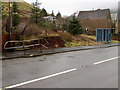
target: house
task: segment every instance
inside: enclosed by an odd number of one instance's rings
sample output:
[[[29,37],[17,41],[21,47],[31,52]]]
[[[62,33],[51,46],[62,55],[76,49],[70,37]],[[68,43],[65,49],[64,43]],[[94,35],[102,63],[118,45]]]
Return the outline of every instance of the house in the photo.
[[[78,20],[79,18],[82,27],[85,31],[87,34],[92,34],[92,35],[96,33],[96,29],[99,28],[111,28],[112,26],[111,17],[110,10],[108,9],[96,9],[98,10],[84,11],[80,11],[78,15]]]
[[[57,20],[55,16],[47,16],[43,18],[47,21],[52,21],[50,22],[54,23],[55,26],[54,26],[56,30],[61,30],[62,25],[61,25],[63,22],[63,20],[61,19],[58,20],[58,18]]]
[[[120,35],[120,0],[118,3],[118,7],[117,20],[117,31]]]
[[[56,17],[52,16],[47,16],[43,18],[46,20],[51,21],[55,21],[56,19]]]

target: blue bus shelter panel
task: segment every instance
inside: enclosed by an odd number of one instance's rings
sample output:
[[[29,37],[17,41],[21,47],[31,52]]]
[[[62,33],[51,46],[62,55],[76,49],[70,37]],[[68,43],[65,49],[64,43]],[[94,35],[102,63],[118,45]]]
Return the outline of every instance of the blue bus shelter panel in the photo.
[[[96,29],[96,41],[99,42],[99,41],[102,42],[111,42],[112,40],[112,29]]]
[[[97,41],[97,42],[100,41],[102,41],[102,30],[96,30],[97,35],[96,33]]]

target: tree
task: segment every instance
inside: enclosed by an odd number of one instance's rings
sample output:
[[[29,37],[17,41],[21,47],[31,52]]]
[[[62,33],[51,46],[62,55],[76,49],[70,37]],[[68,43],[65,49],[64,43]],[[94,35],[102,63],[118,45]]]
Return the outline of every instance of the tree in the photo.
[[[72,20],[71,19],[68,25],[68,30],[67,31],[72,34],[74,35],[78,34],[82,34],[83,33],[83,29],[81,28],[80,21],[74,16],[73,15]]]
[[[13,14],[12,17],[12,26],[15,27],[19,24],[20,20],[20,18],[19,14]]]
[[[61,13],[59,11],[57,15],[56,14],[56,19],[61,19],[62,17],[61,18]]]
[[[48,15],[46,10],[43,8],[40,13],[41,17],[44,17]]]
[[[20,15],[18,13],[19,11],[18,6],[16,2],[13,2],[12,11],[12,26],[15,27],[19,24],[20,20]]]
[[[1,7],[2,9],[1,8],[2,12],[1,15],[2,13],[2,30],[5,29],[7,29],[6,26],[7,26],[6,23],[7,25],[8,15],[8,7],[6,7],[3,3],[2,1]],[[8,30],[6,30],[6,31],[7,31]]]
[[[36,23],[37,24],[39,20],[40,14],[40,12],[39,5],[42,4],[38,2],[38,0],[35,1],[37,2],[32,3],[33,7],[31,11],[31,13],[32,13],[30,18],[32,22]]]
[[[17,13],[15,12],[19,12],[18,6],[16,2],[13,2],[12,12]]]
[[[63,31],[67,31],[68,29],[69,19],[65,17],[63,17],[62,28]]]
[[[2,12],[1,15],[2,13],[2,19],[6,19],[8,12],[7,14],[8,10],[8,6],[7,8],[3,3],[2,1],[1,7],[2,9],[1,8]],[[6,9],[7,9],[7,10],[6,11]]]
[[[53,11],[52,10],[51,16],[55,16]]]

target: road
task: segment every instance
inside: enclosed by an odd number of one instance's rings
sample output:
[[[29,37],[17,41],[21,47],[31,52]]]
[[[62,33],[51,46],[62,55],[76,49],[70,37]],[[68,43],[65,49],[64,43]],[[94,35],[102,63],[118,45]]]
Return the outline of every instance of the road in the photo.
[[[2,62],[2,72],[3,78],[2,76],[3,82],[2,81],[3,88],[118,88],[118,57],[119,59],[118,51],[118,47],[116,46],[117,47],[103,48],[88,50],[84,50],[71,52],[55,54],[51,55],[47,55],[38,57],[28,58],[22,58],[10,60],[6,60]]]

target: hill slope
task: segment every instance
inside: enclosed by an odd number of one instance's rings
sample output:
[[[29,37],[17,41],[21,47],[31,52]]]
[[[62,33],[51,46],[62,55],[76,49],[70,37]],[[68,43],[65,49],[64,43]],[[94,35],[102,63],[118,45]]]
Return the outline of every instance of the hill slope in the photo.
[[[20,12],[19,10],[20,15],[25,16],[29,15],[30,11],[31,13],[31,9],[33,6],[32,5],[24,1],[22,2],[17,2],[17,6],[18,5]],[[8,13],[8,3],[4,2],[2,2],[2,9],[4,6],[3,12]]]

